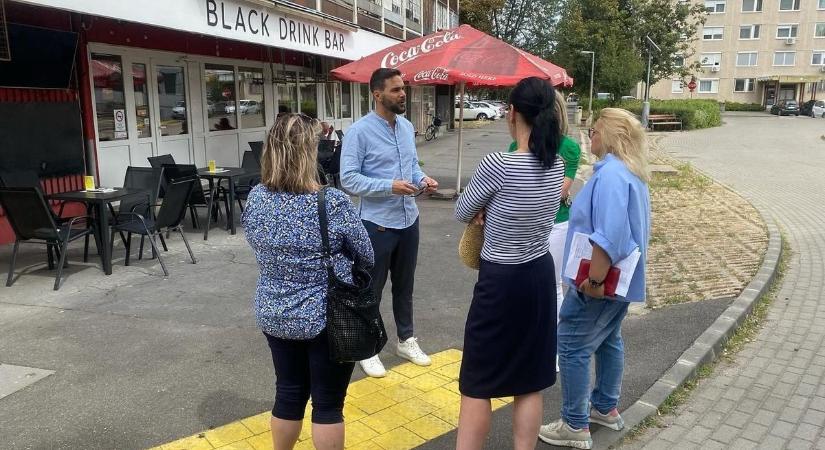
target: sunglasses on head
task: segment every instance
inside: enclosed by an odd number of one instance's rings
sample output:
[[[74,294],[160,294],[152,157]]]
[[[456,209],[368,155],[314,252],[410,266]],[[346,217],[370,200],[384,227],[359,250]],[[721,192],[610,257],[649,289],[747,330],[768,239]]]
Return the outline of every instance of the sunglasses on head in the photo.
[[[589,128],[588,133],[588,137],[591,138],[597,133],[597,130],[594,128]]]

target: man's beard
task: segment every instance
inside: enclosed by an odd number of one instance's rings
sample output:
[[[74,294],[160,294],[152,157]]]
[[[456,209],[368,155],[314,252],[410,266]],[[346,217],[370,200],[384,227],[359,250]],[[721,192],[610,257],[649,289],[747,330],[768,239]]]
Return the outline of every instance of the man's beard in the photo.
[[[387,109],[395,114],[404,114],[406,110],[406,103],[398,103],[386,101],[382,101],[383,106]]]

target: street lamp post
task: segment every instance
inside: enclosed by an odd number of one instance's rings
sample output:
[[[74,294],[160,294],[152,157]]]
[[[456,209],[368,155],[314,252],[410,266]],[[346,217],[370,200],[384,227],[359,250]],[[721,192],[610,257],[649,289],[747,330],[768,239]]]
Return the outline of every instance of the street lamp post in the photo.
[[[580,51],[581,54],[587,54],[591,55],[591,62],[590,85],[589,99],[588,118],[588,124],[592,124],[592,118],[593,110],[592,106],[593,96],[594,72],[595,64],[595,53],[592,51]]]
[[[642,126],[646,129],[648,126],[650,110],[650,103],[649,99],[650,89],[650,78],[652,63],[652,53],[654,48],[656,52],[661,52],[661,50],[649,36],[645,36],[645,38],[648,54],[648,58],[647,77],[645,87],[645,95],[642,112]]]

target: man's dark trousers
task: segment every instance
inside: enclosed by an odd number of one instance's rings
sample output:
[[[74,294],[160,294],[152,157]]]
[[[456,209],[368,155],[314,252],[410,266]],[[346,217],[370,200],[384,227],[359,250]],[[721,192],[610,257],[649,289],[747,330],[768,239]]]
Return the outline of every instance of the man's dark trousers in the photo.
[[[375,257],[375,264],[371,273],[375,294],[380,301],[389,274],[392,287],[393,307],[393,313],[399,339],[403,341],[414,336],[413,315],[413,293],[419,241],[419,222],[417,218],[412,225],[403,229],[394,229],[382,227],[368,221],[363,221],[373,246]]]

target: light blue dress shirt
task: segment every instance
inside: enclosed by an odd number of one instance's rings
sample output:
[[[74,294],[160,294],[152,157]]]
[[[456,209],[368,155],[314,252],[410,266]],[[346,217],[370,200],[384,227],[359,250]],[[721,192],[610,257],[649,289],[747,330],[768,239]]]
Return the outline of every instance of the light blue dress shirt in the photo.
[[[397,229],[404,229],[414,224],[419,214],[414,197],[396,195],[392,194],[392,180],[404,180],[418,186],[426,176],[420,168],[416,151],[414,126],[405,118],[397,115],[394,129],[389,123],[375,112],[371,112],[351,126],[343,138],[341,161],[341,183],[345,190],[360,197],[360,215],[362,219],[386,228]]]
[[[575,198],[570,210],[570,218],[565,247],[564,268],[566,265],[572,236],[577,232],[589,235],[591,242],[605,250],[613,264],[629,256],[637,247],[642,255],[634,272],[626,298],[617,296],[616,300],[631,302],[640,302],[645,300],[645,269],[650,231],[650,202],[648,186],[628,169],[623,162],[612,154],[608,153],[605,158],[594,165],[594,171],[592,176]],[[564,282],[575,289],[575,283],[573,279],[564,276]]]

